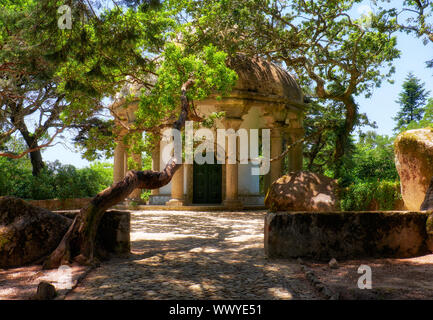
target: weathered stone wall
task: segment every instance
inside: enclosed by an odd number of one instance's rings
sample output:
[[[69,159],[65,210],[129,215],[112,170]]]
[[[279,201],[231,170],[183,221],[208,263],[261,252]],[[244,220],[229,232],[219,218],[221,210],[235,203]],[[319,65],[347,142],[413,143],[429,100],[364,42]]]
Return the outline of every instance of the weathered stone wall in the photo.
[[[301,257],[321,260],[377,257],[387,257],[402,258],[422,255],[433,251],[433,227],[428,228],[433,219],[431,216],[429,225],[427,221],[429,213],[421,212],[290,212],[269,212],[265,218],[265,254],[271,258],[292,258]]]
[[[80,209],[90,203],[93,198],[71,198],[69,199],[58,199],[36,200],[27,200],[28,203],[35,206],[49,210],[53,211],[54,210],[71,210]]]
[[[130,212],[117,210],[107,210],[102,218],[97,232],[96,247],[103,250],[98,254],[106,256],[110,254],[119,255],[130,254]],[[56,211],[56,213],[63,215],[69,218],[73,219],[79,211],[78,209],[73,211]]]

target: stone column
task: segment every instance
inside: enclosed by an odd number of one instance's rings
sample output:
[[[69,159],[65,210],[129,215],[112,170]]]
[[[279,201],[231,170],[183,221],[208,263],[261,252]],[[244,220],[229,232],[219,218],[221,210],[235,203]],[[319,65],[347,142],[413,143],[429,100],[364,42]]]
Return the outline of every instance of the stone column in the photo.
[[[288,155],[289,157],[289,171],[297,171],[302,170],[303,164],[303,145],[302,143],[298,143],[295,147],[290,150]],[[293,143],[300,139],[304,136],[304,133],[302,129],[297,129],[295,130],[291,130],[290,132],[291,142]]]
[[[171,181],[171,199],[167,202],[166,203],[167,206],[183,206],[184,204],[184,167],[182,164],[181,166],[175,173]]]
[[[125,175],[125,154],[126,152],[124,144],[122,140],[119,140],[114,151],[114,158],[113,179],[113,183],[116,183],[123,179]]]
[[[140,170],[142,169],[142,163],[141,154],[133,154],[132,157],[133,160],[135,165],[134,164],[134,168],[131,168],[129,169]],[[142,189],[138,188],[136,188],[129,196],[129,198],[135,201],[141,202],[141,197]]]
[[[225,200],[223,201],[223,205],[230,209],[242,209],[243,205],[241,201],[238,198],[238,161],[234,164],[229,164],[226,156],[225,172],[226,178],[226,185]],[[227,118],[222,121],[226,129],[232,129],[237,131],[241,125],[242,119],[238,118]],[[226,142],[226,155],[230,152],[229,148],[228,139],[229,135],[227,135]],[[236,160],[239,161],[238,152],[238,142],[236,138]]]
[[[282,151],[282,131],[280,126],[275,125],[271,130],[271,145],[270,147],[271,159],[281,155]],[[272,161],[270,165],[270,183],[272,183],[280,177],[282,173],[282,161],[281,159],[276,161]]]
[[[263,190],[265,195],[266,195],[268,191],[271,184],[271,182],[270,171],[269,173],[263,176],[263,186],[264,190]]]
[[[186,195],[185,204],[190,205],[188,204],[192,204],[193,200],[193,164],[184,164],[186,172]]]
[[[160,171],[160,150],[159,141],[156,147],[155,145],[155,148],[152,153],[152,170],[156,171]],[[152,189],[150,194],[154,196],[159,195],[159,188],[157,189]]]

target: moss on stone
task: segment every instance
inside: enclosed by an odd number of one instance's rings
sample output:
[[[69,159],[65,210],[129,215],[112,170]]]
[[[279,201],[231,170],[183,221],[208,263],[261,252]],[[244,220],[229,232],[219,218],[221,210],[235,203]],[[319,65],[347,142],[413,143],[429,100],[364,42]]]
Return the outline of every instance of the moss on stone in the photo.
[[[426,226],[426,230],[427,234],[433,236],[433,214],[430,214],[428,218],[427,217]]]
[[[3,249],[7,243],[8,244],[10,241],[10,239],[8,239],[7,234],[0,234],[0,250],[4,250]]]

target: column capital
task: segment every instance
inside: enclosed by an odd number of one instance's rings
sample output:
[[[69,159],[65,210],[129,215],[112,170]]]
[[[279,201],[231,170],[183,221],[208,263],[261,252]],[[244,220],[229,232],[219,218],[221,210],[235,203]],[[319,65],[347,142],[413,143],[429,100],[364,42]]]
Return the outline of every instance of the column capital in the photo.
[[[271,128],[271,138],[278,138],[282,137],[282,135],[286,132],[287,128],[283,124],[278,122],[274,122],[273,126]]]

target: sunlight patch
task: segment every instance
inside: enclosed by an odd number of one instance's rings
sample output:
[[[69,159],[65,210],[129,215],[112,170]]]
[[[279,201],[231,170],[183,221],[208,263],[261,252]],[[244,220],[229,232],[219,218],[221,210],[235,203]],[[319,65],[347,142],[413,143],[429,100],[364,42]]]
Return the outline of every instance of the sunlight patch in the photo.
[[[269,288],[268,291],[270,294],[279,299],[293,299],[293,297],[291,293],[286,289],[281,287],[278,287],[274,288]]]
[[[196,253],[220,253],[221,251],[222,250],[211,247],[197,247],[190,250],[189,251],[189,252]]]
[[[146,240],[173,240],[185,238],[207,238],[209,237],[195,235],[187,234],[181,234],[172,232],[168,232],[164,233],[163,232],[155,233],[137,231],[131,233],[130,236],[131,241]]]

